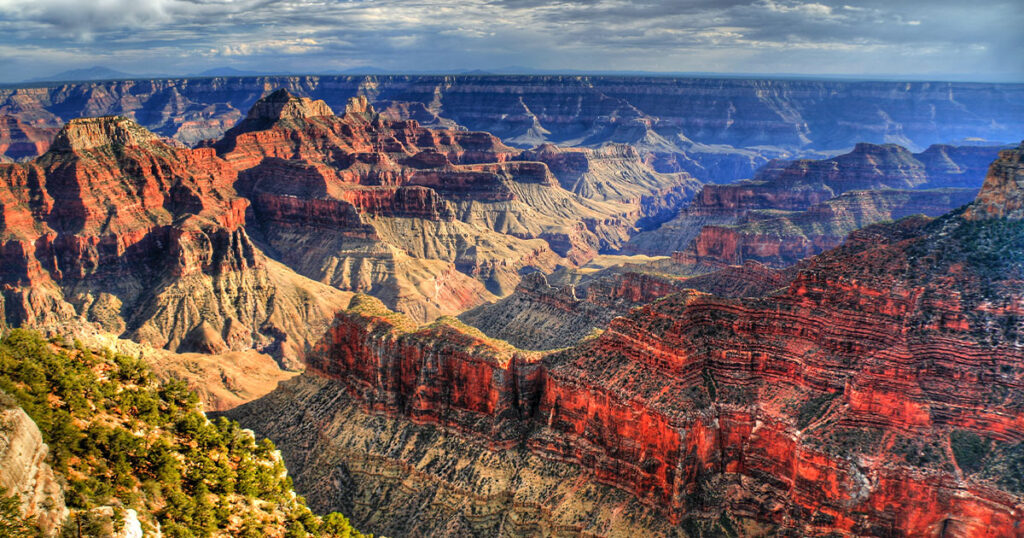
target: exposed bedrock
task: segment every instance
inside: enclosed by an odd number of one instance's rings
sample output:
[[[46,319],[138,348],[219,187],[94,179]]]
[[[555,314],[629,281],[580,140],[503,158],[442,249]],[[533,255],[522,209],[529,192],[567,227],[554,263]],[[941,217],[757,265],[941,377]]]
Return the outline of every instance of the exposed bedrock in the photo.
[[[338,413],[369,413],[383,430],[407,431],[435,450],[436,460],[424,459],[420,448],[376,459],[388,434],[352,446],[346,425],[315,421],[265,433],[278,439],[287,459],[308,461],[326,428],[349,452],[337,453],[337,488],[303,482],[317,491],[316,503],[359,498],[366,523],[377,521],[390,532],[407,532],[416,519],[403,516],[409,510],[447,511],[469,530],[492,529],[494,519],[516,519],[519,509],[487,503],[497,513],[486,524],[451,506],[484,506],[472,491],[494,462],[535,457],[551,462],[540,474],[564,464],[583,472],[574,495],[577,528],[598,535],[618,535],[638,524],[610,515],[620,503],[592,488],[601,483],[626,492],[665,521],[640,523],[656,534],[689,534],[725,523],[755,534],[891,536],[1017,536],[1024,507],[1024,487],[1016,477],[1024,461],[1024,355],[1021,351],[1024,270],[1021,220],[1014,212],[990,209],[995,200],[1016,200],[1021,149],[1002,154],[975,205],[936,219],[913,218],[856,231],[844,245],[811,259],[782,291],[760,298],[723,298],[692,290],[671,295],[613,320],[602,335],[554,354],[522,351],[446,319],[420,329],[371,298],[361,298],[338,317],[328,337],[312,356],[306,379],[289,389],[315,401],[340,391]],[[344,469],[392,469],[401,460],[413,466],[415,478],[404,484],[413,492],[432,492],[409,507],[361,489],[342,490]],[[515,498],[522,490],[498,479],[493,490]],[[258,416],[274,395],[240,410]],[[446,441],[452,435],[470,440],[464,446]],[[403,426],[408,421],[437,428]]]

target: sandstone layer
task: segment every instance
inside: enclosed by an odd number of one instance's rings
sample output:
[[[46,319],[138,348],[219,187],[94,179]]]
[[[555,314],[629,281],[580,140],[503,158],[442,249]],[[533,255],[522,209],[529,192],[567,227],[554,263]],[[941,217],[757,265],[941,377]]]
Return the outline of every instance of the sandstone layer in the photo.
[[[896,219],[915,213],[937,216],[968,202],[984,180],[986,169],[999,152],[997,147],[958,147],[937,145],[915,154],[896,144],[879,145],[860,143],[852,152],[824,160],[773,161],[758,170],[753,179],[722,185],[705,185],[694,201],[660,228],[634,236],[626,247],[626,251],[658,255],[689,251],[691,258],[700,257],[711,263],[738,263],[750,259],[783,266],[838,245],[849,232],[872,223]],[[716,244],[734,241],[738,250],[748,249],[751,254],[745,257],[726,252],[720,259],[706,251],[701,251],[699,244]],[[757,227],[766,220],[772,222],[763,234]],[[734,233],[720,227],[738,225]]]
[[[305,279],[263,255],[244,229],[247,201],[235,193],[236,172],[211,149],[182,149],[167,144],[128,118],[108,117],[70,121],[57,135],[49,152],[29,163],[0,165],[0,243],[5,325],[44,327],[88,322],[97,324],[102,330],[170,350],[212,352],[255,349],[273,354],[291,368],[322,334],[335,311],[347,305],[347,294]]]
[[[683,276],[673,273],[679,269],[688,269],[690,265],[679,265],[667,260],[605,269],[593,274],[570,277],[558,273],[551,275],[551,280],[574,280],[564,284],[551,284],[546,276],[536,273],[526,276],[513,294],[495,302],[475,308],[460,315],[459,319],[494,338],[506,341],[522,349],[543,350],[567,347],[587,337],[596,335],[616,317],[628,314],[632,309],[687,289],[701,290],[725,297],[748,297],[764,295],[785,286],[793,272],[775,270],[756,262],[750,262],[740,266],[728,267],[700,276]]]
[[[617,170],[629,171],[629,178],[617,178],[622,191],[613,196],[586,196],[566,190],[543,162],[506,145],[489,133],[423,128],[414,120],[389,120],[377,113],[365,98],[352,98],[341,116],[335,116],[323,102],[296,97],[284,90],[272,93],[255,104],[245,119],[212,146],[239,173],[236,187],[251,203],[247,228],[271,249],[274,256],[305,276],[343,290],[369,293],[422,322],[463,311],[511,292],[523,273],[583,264],[602,251],[619,248],[645,219],[676,209],[692,196],[698,183],[686,174],[658,174],[634,152],[580,154],[579,166],[599,169],[605,178]],[[636,182],[627,189],[620,185]]]
[[[1024,224],[1013,207],[1020,194],[1020,146],[997,160],[976,203],[936,219],[915,217],[854,232],[844,245],[807,261],[785,289],[760,298],[725,298],[691,290],[668,296],[614,320],[600,336],[552,355],[523,351],[447,320],[422,328],[363,297],[339,317],[302,378],[285,388],[294,400],[315,404],[326,421],[302,420],[303,412],[273,420],[270,431],[289,461],[332,461],[332,474],[317,466],[304,467],[296,482],[316,492],[316,503],[357,502],[365,523],[393,533],[426,532],[412,513],[433,514],[467,532],[528,535],[516,524],[532,497],[521,466],[502,462],[538,457],[540,474],[563,473],[575,486],[544,514],[561,513],[559,531],[606,536],[642,532],[657,535],[745,534],[872,536],[1018,536],[1024,511],[1024,487],[1018,471],[1024,466],[1024,354],[1021,350],[1024,272]],[[393,473],[407,463],[401,495],[358,489],[367,473]],[[281,412],[273,394],[238,411],[242,419]],[[627,493],[646,509],[627,507],[599,483]],[[542,476],[535,482],[544,490],[554,482]],[[380,435],[358,435],[370,423]]]
[[[57,131],[55,127],[33,125],[22,121],[14,116],[0,115],[0,162],[5,158],[15,161],[40,155],[46,151]]]
[[[14,495],[20,502],[20,509],[23,516],[33,518],[44,536],[56,536],[68,513],[64,499],[64,491],[51,467],[45,462],[48,449],[37,426],[20,407],[5,408],[8,404],[4,401],[0,410],[0,485],[7,495]],[[0,392],[0,398],[10,398],[5,394]]]

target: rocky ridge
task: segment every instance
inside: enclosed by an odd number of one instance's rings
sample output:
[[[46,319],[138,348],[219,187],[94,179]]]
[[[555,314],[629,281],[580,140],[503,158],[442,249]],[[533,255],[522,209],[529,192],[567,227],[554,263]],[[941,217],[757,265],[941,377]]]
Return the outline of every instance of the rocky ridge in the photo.
[[[243,228],[248,202],[234,193],[235,171],[211,149],[183,149],[169,145],[128,118],[108,117],[71,121],[58,133],[49,152],[29,163],[0,165],[2,212],[0,227],[5,325],[45,327],[86,322],[98,324],[102,330],[170,350],[216,352],[254,348],[272,353],[291,367],[320,336],[335,311],[348,303],[346,294],[306,280],[264,255]]]
[[[522,272],[583,264],[603,249],[614,249],[626,241],[648,205],[677,208],[695,191],[695,181],[684,174],[659,175],[645,166],[637,153],[625,155],[636,162],[630,179],[648,179],[628,195],[607,200],[579,196],[563,189],[548,167],[486,133],[422,128],[415,120],[386,120],[363,97],[350,99],[342,116],[335,116],[324,103],[296,97],[284,90],[272,93],[255,105],[249,115],[212,147],[240,173],[236,188],[251,202],[249,229],[272,249],[275,256],[305,276],[345,290],[369,293],[422,322],[458,312],[512,292]]]
[[[538,273],[527,275],[512,294],[493,303],[481,306],[461,314],[459,319],[496,339],[505,340],[521,349],[546,350],[570,346],[597,334],[615,318],[629,313],[632,309],[688,289],[710,292],[723,297],[748,297],[765,295],[784,286],[792,276],[792,271],[775,270],[756,262],[750,262],[741,266],[729,267],[701,276],[681,276],[673,272],[690,267],[668,262],[653,262],[614,267],[581,277],[572,277],[574,283],[552,284],[548,280],[566,280],[560,273],[547,277]]]
[[[970,201],[970,190],[952,191],[941,189],[978,189],[988,166],[998,153],[997,147],[957,147],[937,145],[915,154],[895,144],[880,145],[860,143],[849,153],[821,160],[773,161],[759,170],[753,179],[724,185],[705,185],[693,202],[660,228],[634,236],[625,248],[629,252],[652,254],[686,252],[690,259],[702,258],[711,264],[738,263],[750,259],[783,266],[838,245],[847,234],[871,223],[892,220],[917,212],[937,216]],[[719,245],[724,242],[730,245],[715,248],[738,251],[749,249],[747,257],[729,252],[719,257],[698,245]],[[763,234],[759,223],[769,223],[767,232]]]
[[[620,247],[642,222],[686,202],[698,183],[684,173],[659,174],[637,153],[624,148],[609,152],[585,151],[579,164],[595,171],[602,185],[611,185],[616,167],[629,173],[616,181],[618,195],[588,198],[563,189],[547,165],[485,133],[456,130],[427,130],[412,120],[389,120],[379,115],[364,97],[352,98],[340,117],[323,103],[280,91],[268,93],[224,138],[190,150],[172,144],[125,117],[77,118],[59,130],[46,154],[28,163],[1,165],[3,315],[8,326],[28,325],[49,330],[89,322],[103,331],[170,351],[221,354],[252,349],[276,356],[287,368],[295,368],[352,291],[372,293],[420,322],[463,311],[511,292],[525,272],[583,265],[600,251]]]
[[[369,419],[383,429],[417,436],[435,454],[390,452],[402,445],[349,445],[332,468],[389,473],[404,461],[417,478],[405,486],[444,483],[406,507],[365,492],[352,493],[373,507],[361,514],[389,532],[405,532],[413,521],[400,516],[407,507],[473,531],[496,529],[499,536],[529,534],[516,524],[531,496],[518,481],[500,478],[482,495],[478,475],[508,464],[521,476],[522,462],[539,456],[538,475],[561,472],[577,481],[574,493],[562,494],[547,517],[565,531],[611,536],[639,528],[664,535],[703,535],[725,527],[744,534],[1013,536],[1024,511],[1024,487],[1014,474],[1024,465],[1024,415],[1020,414],[1024,357],[1021,352],[1022,222],[1012,208],[1019,194],[1017,171],[1024,145],[1000,157],[975,204],[934,220],[918,217],[858,230],[841,246],[809,260],[785,290],[762,298],[727,299],[691,290],[672,295],[613,320],[603,335],[549,356],[521,351],[448,321],[421,329],[366,298],[338,318],[328,338],[310,359],[310,371],[284,388],[299,400],[354,417],[357,431]],[[352,433],[331,414],[321,422],[296,423],[285,417],[270,420],[268,427],[289,460],[303,460],[318,448],[326,426],[343,445]],[[296,480],[318,492],[314,502],[329,503],[341,493],[323,486],[322,470],[309,466]],[[625,499],[613,497],[598,484],[613,485],[643,505],[620,518]],[[238,410],[239,418],[267,415],[257,401]],[[453,436],[472,440],[464,445],[445,440]],[[440,465],[441,461],[460,461],[469,467]],[[384,520],[369,513],[398,512]],[[540,488],[550,488],[551,479],[540,478]]]
[[[598,146],[611,142],[632,144],[657,157],[660,171],[686,171],[704,181],[726,181],[748,177],[769,158],[840,151],[859,142],[896,143],[917,149],[969,138],[1003,141],[1014,140],[1024,128],[1022,85],[924,82],[867,82],[641,77],[537,76],[283,76],[275,77],[217,77],[197,79],[129,80],[0,89],[0,112],[32,124],[56,127],[75,117],[125,114],[160,135],[191,143],[221,136],[272,88],[284,88],[293,94],[323,100],[334,110],[343,110],[349,97],[363,95],[394,119],[412,118],[434,125],[492,132],[507,143],[525,148],[548,142],[564,145]]]

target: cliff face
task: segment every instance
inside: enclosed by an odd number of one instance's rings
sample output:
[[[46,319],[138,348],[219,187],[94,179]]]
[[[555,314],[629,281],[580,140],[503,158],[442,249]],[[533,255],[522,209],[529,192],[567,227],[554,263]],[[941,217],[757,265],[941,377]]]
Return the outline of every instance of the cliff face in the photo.
[[[976,203],[972,204],[966,213],[969,218],[976,220],[1004,218],[1018,220],[1024,217],[1024,169],[1021,150],[1019,146],[1017,149],[1000,152],[999,158],[994,162],[985,181]]]
[[[324,426],[349,451],[336,455],[341,468],[366,473],[394,468],[400,456],[379,457],[382,441],[392,448],[403,430],[437,450],[435,461],[412,449],[416,488],[432,482],[446,484],[415,506],[445,512],[470,529],[487,528],[487,520],[451,506],[487,507],[493,519],[516,518],[523,510],[496,502],[499,497],[524,499],[522,490],[500,478],[481,496],[477,473],[492,472],[499,461],[520,472],[517,461],[531,456],[558,464],[538,465],[538,485],[548,487],[544,476],[564,463],[584,472],[571,495],[573,530],[613,536],[646,526],[649,532],[672,534],[711,532],[716,524],[750,533],[865,536],[1016,536],[1024,505],[1024,487],[1018,478],[1024,443],[1022,327],[1024,230],[1017,214],[989,209],[994,199],[1014,201],[1018,194],[997,163],[975,205],[937,219],[913,218],[856,231],[843,246],[809,260],[786,289],[763,298],[727,299],[693,291],[672,295],[613,320],[603,335],[568,350],[544,356],[526,353],[448,323],[417,330],[402,318],[364,302],[338,318],[329,338],[314,356],[305,380],[286,390],[302,392],[301,401],[326,402],[340,390],[339,412],[353,413],[351,401],[375,415],[384,434],[363,439],[363,449],[344,440],[352,436],[344,423],[296,424],[277,433],[287,459],[305,460],[310,439],[324,438]],[[390,504],[387,497],[357,490],[359,500],[396,515],[386,520],[388,532],[408,530],[412,520],[400,516],[408,506]],[[611,484],[646,506],[633,520],[616,517],[623,503],[594,485]],[[332,493],[320,477],[317,502],[330,503]],[[1024,146],[1001,157],[1001,164],[1018,162]],[[454,435],[474,440],[464,446],[443,440]],[[438,462],[465,462],[459,473]],[[258,401],[240,413],[263,414]],[[991,218],[969,220],[982,208]],[[652,513],[663,514],[660,523],[644,520]],[[318,473],[309,468],[298,484]],[[436,424],[441,430],[408,425]]]
[[[320,288],[265,258],[243,228],[248,202],[234,194],[235,171],[211,149],[188,150],[170,146],[131,120],[119,116],[70,121],[57,135],[48,153],[25,165],[0,165],[2,212],[0,230],[6,325],[26,324],[39,327],[92,321],[106,331],[171,350],[215,352],[253,348],[274,353],[291,367],[325,328],[325,323],[348,297],[334,290]],[[313,303],[303,297],[316,288]]]
[[[738,263],[750,259],[785,265],[838,245],[847,233],[871,223],[895,219],[918,212],[934,217],[969,202],[970,190],[917,192],[932,189],[975,189],[980,187],[988,165],[999,152],[996,147],[957,147],[936,145],[916,154],[894,144],[879,145],[860,143],[850,153],[822,160],[772,161],[759,170],[753,180],[724,185],[706,185],[678,215],[658,229],[634,236],[625,249],[630,252],[660,254],[684,251],[713,263]],[[727,253],[717,258],[706,245],[718,250],[751,250],[747,255]],[[776,219],[766,233],[762,234],[757,223]],[[733,231],[720,228],[733,225],[741,229]],[[879,191],[868,193],[851,193],[864,190]],[[900,192],[884,192],[893,188]]]
[[[709,274],[696,277],[675,276],[670,273],[676,265],[668,261],[633,265],[627,268],[613,268],[582,279],[576,284],[551,285],[546,277],[538,273],[527,275],[512,294],[494,303],[484,305],[461,314],[458,318],[494,338],[505,340],[522,349],[545,350],[570,346],[606,327],[614,318],[627,314],[634,308],[688,289],[712,292],[725,297],[760,296],[783,287],[793,276],[788,272],[774,270],[756,262],[734,267],[727,267]]]
[[[659,174],[637,152],[624,148],[581,152],[583,167],[600,172],[598,182],[616,189],[582,196],[562,188],[548,167],[484,132],[424,129],[414,120],[389,120],[378,114],[364,97],[350,99],[342,116],[335,116],[325,103],[295,96],[282,90],[263,97],[222,139],[191,150],[169,143],[125,116],[73,120],[59,131],[46,154],[28,163],[0,165],[4,315],[8,326],[65,327],[86,321],[105,331],[167,350],[216,354],[251,349],[271,353],[293,368],[353,291],[371,293],[420,322],[460,312],[514,291],[523,273],[584,264],[600,251],[618,248],[640,225],[687,201],[698,183],[684,173]],[[631,179],[611,179],[616,168]]]
[[[711,266],[718,264],[739,265],[751,260],[777,267],[785,267],[841,244],[849,233],[873,223],[898,219],[917,214],[937,216],[971,201],[978,192],[974,189],[948,189],[902,190],[888,189],[872,191],[851,191],[813,206],[805,211],[783,211],[758,209],[747,212],[732,225],[710,225],[702,228],[688,249],[676,255],[677,260],[692,264]]]
[[[785,156],[795,151],[842,149],[860,142],[896,143],[915,148],[972,137],[999,141],[1014,140],[1024,128],[1023,86],[1004,84],[808,81],[623,77],[542,76],[285,76],[89,82],[48,87],[0,89],[0,113],[13,115],[27,122],[56,126],[74,117],[125,114],[157,133],[189,143],[219,137],[271,88],[284,88],[296,95],[323,100],[334,110],[343,110],[348,98],[363,95],[392,118],[411,118],[441,126],[461,125],[471,130],[490,132],[511,144],[527,148],[546,142],[568,145],[596,146],[610,142],[631,143],[657,156],[662,171],[687,171],[701,180],[725,181],[747,177],[770,156]]]
[[[37,126],[21,121],[18,117],[6,115],[0,115],[0,156],[13,160],[35,157],[45,152],[49,146],[57,130],[55,127]]]
[[[577,196],[561,187],[544,163],[534,161],[487,133],[424,128],[413,120],[389,120],[377,113],[364,97],[350,99],[342,116],[335,116],[324,103],[296,97],[282,89],[259,101],[245,118],[212,147],[239,172],[237,187],[251,202],[249,229],[272,248],[276,257],[306,276],[344,290],[370,293],[421,322],[462,311],[512,291],[523,272],[583,264],[603,249],[613,249],[625,242],[643,216],[644,206],[676,207],[695,190],[695,181],[684,174],[658,175],[633,152],[634,172],[651,181],[632,188],[629,195],[607,200]]]
[[[68,513],[64,499],[64,492],[53,471],[45,461],[48,449],[37,426],[21,408],[17,406],[0,410],[0,484],[8,495],[16,495],[19,499],[23,516],[35,519],[44,536],[56,536]],[[9,397],[1,393],[4,398]]]
[[[616,201],[638,206],[643,216],[641,227],[653,228],[670,218],[699,191],[701,184],[686,172],[662,173],[656,171],[657,163],[652,154],[642,155],[635,147],[625,144],[609,144],[596,149],[584,148],[560,148],[551,144],[545,144],[521,154],[520,159],[544,162],[565,189],[589,199],[604,201]]]

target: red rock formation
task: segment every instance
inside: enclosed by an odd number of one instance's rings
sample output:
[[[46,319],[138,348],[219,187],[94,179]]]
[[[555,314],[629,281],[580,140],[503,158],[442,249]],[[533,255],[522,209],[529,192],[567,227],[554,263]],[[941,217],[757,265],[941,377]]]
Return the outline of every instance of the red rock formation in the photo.
[[[627,490],[677,523],[720,518],[758,522],[781,534],[865,536],[1021,536],[1024,513],[1024,483],[1015,474],[1024,464],[1023,368],[1024,270],[1024,226],[1014,204],[1020,199],[1019,165],[1024,144],[994,164],[982,193],[971,208],[935,219],[913,218],[859,230],[842,246],[808,261],[785,290],[761,299],[726,299],[691,291],[665,298],[614,320],[600,337],[541,359],[446,324],[416,331],[401,317],[365,305],[339,317],[333,332],[311,363],[312,370],[338,380],[345,389],[376,411],[449,427],[490,444],[492,450],[521,443],[542,457],[574,462],[595,480]]]
[[[613,248],[625,241],[640,213],[634,204],[588,202],[563,190],[543,163],[511,160],[520,153],[486,133],[424,129],[416,121],[384,119],[362,97],[351,99],[343,116],[335,116],[324,103],[296,97],[283,90],[267,95],[214,148],[239,171],[238,190],[252,201],[250,228],[275,249],[281,260],[306,276],[346,290],[370,293],[421,321],[459,312],[511,291],[525,270],[549,271],[558,265],[584,264],[602,248]]]
[[[56,127],[38,126],[27,123],[14,116],[0,115],[0,156],[6,157],[15,160],[34,157],[45,153],[57,131]]]
[[[237,176],[233,168],[210,149],[182,149],[167,144],[127,118],[107,117],[72,121],[58,133],[48,153],[25,165],[0,165],[0,245],[6,324],[54,325],[87,321],[98,323],[103,330],[174,350],[260,349],[273,352],[293,367],[309,341],[321,334],[324,318],[343,305],[344,295],[328,289],[304,314],[295,313],[289,304],[298,288],[316,287],[287,272],[271,267],[243,229],[248,201],[237,196],[232,186]],[[296,327],[281,318],[291,316],[309,321],[307,327]]]
[[[671,255],[673,251],[687,251],[690,263],[738,264],[751,259],[778,266],[785,266],[838,245],[849,232],[866,225],[919,213],[936,216],[969,202],[984,177],[985,169],[998,152],[996,147],[957,147],[936,145],[916,155],[895,144],[878,145],[861,143],[849,153],[821,160],[773,161],[761,168],[752,180],[723,185],[705,185],[690,205],[660,229],[638,235],[625,247],[628,252]]]

